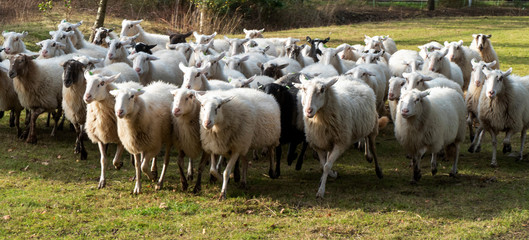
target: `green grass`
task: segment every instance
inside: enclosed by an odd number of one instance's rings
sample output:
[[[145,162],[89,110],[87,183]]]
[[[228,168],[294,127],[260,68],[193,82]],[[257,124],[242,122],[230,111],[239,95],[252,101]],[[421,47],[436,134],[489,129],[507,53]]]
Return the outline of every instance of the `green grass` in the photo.
[[[228,200],[219,203],[220,184],[205,184],[200,195],[182,192],[173,155],[165,187],[159,192],[143,177],[143,194],[136,196],[130,194],[134,186],[130,179],[134,173],[127,156],[123,157],[125,164],[121,170],[110,169],[107,173],[107,188],[97,190],[99,175],[99,155],[96,145],[88,143],[89,159],[81,162],[73,152],[74,134],[70,131],[59,131],[56,137],[48,137],[51,129],[43,126],[44,119],[40,119],[38,130],[39,141],[37,145],[28,145],[15,138],[14,129],[9,129],[5,116],[0,123],[0,217],[9,215],[10,219],[0,219],[0,238],[37,238],[130,239],[135,237],[152,239],[273,238],[279,239],[356,238],[438,239],[529,238],[529,182],[527,161],[517,162],[499,152],[498,158],[499,168],[493,169],[488,166],[491,156],[490,137],[485,138],[482,153],[468,154],[469,139],[462,145],[458,178],[447,176],[452,162],[440,162],[438,175],[431,176],[427,157],[422,162],[423,177],[418,185],[409,185],[412,173],[404,152],[394,138],[391,123],[377,138],[378,155],[384,172],[384,180],[377,179],[372,165],[366,162],[359,151],[350,148],[335,164],[339,177],[328,181],[326,198],[320,201],[315,198],[321,172],[319,165],[312,157],[309,150],[303,169],[299,172],[283,163],[281,178],[273,180],[264,175],[269,165],[263,160],[251,163],[247,189],[241,189],[231,181],[228,190]],[[364,35],[388,34],[395,39],[400,49],[411,49],[430,40],[455,41],[462,39],[468,44],[472,33],[491,33],[493,44],[500,57],[503,71],[512,66],[516,74],[528,75],[526,34],[529,29],[528,17],[493,17],[465,18],[439,18],[300,29],[270,33],[266,36],[321,37],[331,36],[331,47],[343,42],[361,43]],[[42,22],[3,26],[5,29],[30,30],[30,43],[39,40],[56,24],[44,19]],[[519,149],[519,136],[513,138],[513,149]],[[109,19],[114,24],[120,24],[118,19]]]

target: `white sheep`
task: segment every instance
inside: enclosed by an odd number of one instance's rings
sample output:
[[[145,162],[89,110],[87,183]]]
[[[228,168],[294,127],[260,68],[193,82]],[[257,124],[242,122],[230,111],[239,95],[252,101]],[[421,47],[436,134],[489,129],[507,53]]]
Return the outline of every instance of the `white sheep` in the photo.
[[[214,33],[210,35],[198,34],[197,32],[193,32],[193,34],[196,40],[196,43],[201,44],[205,44],[209,42],[213,39],[213,44],[212,48],[218,53],[225,52],[229,51],[230,45],[230,44],[227,40],[223,39],[214,39],[214,38],[217,34],[217,32],[214,32]]]
[[[461,69],[456,63],[450,62],[446,56],[448,52],[448,49],[443,49],[441,50],[437,50],[432,52],[428,52],[423,67],[423,71],[431,71],[443,74],[447,78],[459,84],[463,89],[464,84],[463,75]]]
[[[107,158],[106,153],[108,144],[113,143],[117,144],[116,152],[113,161],[113,165],[116,169],[120,169],[123,165],[121,158],[124,148],[119,139],[117,127],[117,118],[114,112],[115,98],[108,92],[118,88],[128,88],[139,89],[144,87],[138,83],[126,80],[120,73],[116,73],[112,71],[104,72],[100,72],[93,70],[91,75],[89,71],[84,71],[84,76],[87,83],[85,92],[83,96],[83,101],[87,104],[86,108],[87,112],[84,130],[91,141],[98,144],[100,153],[101,173],[98,188],[103,188],[106,184],[105,174],[107,166]],[[116,63],[120,65],[125,63]]]
[[[325,65],[331,65],[336,69],[339,74],[343,74],[356,66],[356,63],[351,61],[346,60],[342,60],[338,55],[339,52],[343,51],[344,47],[336,48],[326,48],[322,45],[319,45],[319,49],[322,53],[321,61],[320,62]]]
[[[423,59],[419,55],[418,51],[408,50],[399,50],[392,55],[388,63],[390,71],[392,76],[402,77],[402,73],[407,72],[413,72],[422,69]]]
[[[235,70],[240,72],[247,78],[256,75],[261,74],[261,70],[260,65],[266,62],[266,58],[261,58],[262,54],[254,53],[247,53],[243,54],[235,55],[225,58],[226,66],[230,69]]]
[[[209,42],[204,44],[199,43],[195,44],[193,43],[189,43],[193,51],[191,53],[189,58],[188,65],[192,66],[196,66],[199,61],[200,61],[201,57],[209,54],[210,55],[218,55],[218,53],[213,49],[212,48],[212,41]]]
[[[339,75],[338,71],[333,67],[329,67],[328,65],[324,65],[324,64],[319,62],[305,67],[300,71],[299,72],[305,75],[308,75],[313,76],[318,75],[319,77],[326,78],[337,76]]]
[[[390,54],[383,51],[378,51],[377,53],[374,49],[369,49],[361,54],[359,58],[357,59],[356,64],[362,64],[366,63],[379,64],[388,66],[390,57],[392,56]],[[389,69],[388,67],[388,71],[389,73]]]
[[[67,55],[55,58],[34,60],[33,57],[23,54],[18,54],[10,58],[10,62],[9,77],[13,79],[13,85],[22,106],[27,109],[31,110],[31,115],[29,127],[29,131],[23,132],[23,138],[28,133],[26,143],[37,143],[36,128],[36,121],[39,115],[44,112],[54,113],[55,124],[52,131],[51,135],[55,137],[55,133],[59,119],[62,114],[61,104],[62,98],[62,83],[61,81],[62,67],[58,64],[71,56]],[[56,114],[54,111],[58,109]]]
[[[244,48],[243,44],[251,40],[248,38],[243,39],[233,38],[231,39],[225,36],[224,39],[229,42],[230,47],[229,48],[229,52],[228,50],[227,56],[233,56],[239,54],[244,53]]]
[[[163,185],[165,174],[169,160],[172,145],[173,145],[171,108],[173,97],[170,91],[178,88],[174,85],[160,81],[156,81],[141,89],[120,89],[109,91],[116,98],[116,102],[114,110],[117,116],[118,136],[126,150],[132,154],[141,154],[141,159],[135,157],[136,179],[135,187],[133,193],[138,195],[141,191],[141,172],[145,173],[152,181],[155,178],[148,166],[149,162],[160,152],[163,144],[165,148],[164,165],[156,189],[160,189]]]
[[[397,106],[397,110],[395,124],[395,135],[398,141],[412,158],[413,164],[413,174],[412,183],[415,183],[421,179],[420,161],[424,154],[428,152],[432,154],[431,163],[431,171],[434,176],[437,172],[437,154],[444,149],[448,159],[454,159],[452,170],[449,175],[454,176],[457,174],[457,165],[459,157],[460,143],[464,142],[465,134],[465,116],[466,112],[463,97],[456,91],[450,88],[431,88],[426,91],[421,91],[414,89],[404,92]]]
[[[168,49],[177,51],[183,54],[186,58],[189,63],[189,60],[193,51],[190,44],[188,43],[179,43],[177,44],[167,44],[166,47]]]
[[[230,85],[231,85],[236,88],[249,88],[258,89],[260,85],[265,85],[271,83],[272,83],[276,80],[272,78],[267,76],[261,75],[259,76],[253,76],[247,79],[243,78],[235,79],[230,79],[229,81]]]
[[[145,32],[139,24],[144,20],[130,20],[124,19],[122,22],[122,29],[120,34],[120,38],[133,36],[139,34],[136,40],[139,42],[142,42],[149,45],[158,45],[152,49],[153,52],[164,49],[166,45],[170,40],[168,35],[156,34]]]
[[[479,52],[475,51],[470,48],[463,45],[463,39],[458,42],[454,42],[448,43],[450,42],[445,41],[445,48],[448,48],[448,52],[446,56],[450,61],[456,63],[460,68],[462,72],[464,81],[463,90],[468,89],[469,83],[471,76],[472,68],[471,59],[475,59],[480,62],[481,58]]]
[[[376,97],[376,101],[377,111],[381,116],[385,114],[385,101],[387,97],[388,82],[385,73],[375,64],[361,64],[352,69],[345,73],[346,75],[350,75],[352,78],[361,80],[369,86],[374,92]]]
[[[441,50],[444,46],[442,44],[435,41],[432,41],[428,43],[417,47],[420,49],[419,55],[420,55],[422,59],[425,59],[427,55],[427,53],[437,50]]]
[[[108,51],[105,56],[104,64],[109,65],[114,63],[123,62],[127,64],[132,67],[132,62],[129,58],[128,60],[129,52],[128,53],[127,48],[135,39],[135,37],[132,37],[128,39],[123,41],[119,39],[112,39],[109,43]]]
[[[492,69],[500,69],[500,64],[499,59],[489,39],[493,36],[491,35],[477,34],[473,34],[473,41],[471,42],[470,49],[471,49],[480,53],[481,59],[486,62],[489,62],[496,61],[496,65],[493,66]]]
[[[238,88],[225,91],[213,91],[207,92],[203,95],[196,94],[197,99],[201,102],[200,119],[201,126],[200,130],[203,150],[211,154],[217,154],[229,158],[226,168],[223,174],[223,183],[220,198],[225,200],[226,196],[227,186],[230,174],[236,162],[240,156],[243,167],[241,183],[246,185],[246,179],[248,164],[246,155],[250,149],[261,149],[265,148],[269,149],[270,164],[273,162],[274,151],[276,146],[279,145],[280,129],[280,111],[277,103],[273,96],[264,93],[257,90],[244,88]]]
[[[367,84],[354,81],[339,80],[335,77],[328,80],[322,79],[318,77],[307,81],[304,76],[300,75],[301,84],[294,84],[295,87],[300,89],[301,101],[303,108],[303,117],[307,142],[318,154],[323,171],[317,196],[323,198],[325,193],[325,187],[328,176],[337,177],[337,173],[331,169],[333,164],[350,145],[366,138],[366,159],[375,161],[375,167],[377,176],[382,179],[382,173],[378,164],[375,146],[375,138],[378,133],[378,116],[375,105],[376,101],[374,92]]]
[[[200,107],[200,102],[195,97],[195,91],[185,88],[178,88],[180,89],[170,91],[174,97],[171,113],[173,118],[174,144],[178,146],[181,150],[178,157],[178,162],[180,174],[184,176],[183,169],[183,161],[185,156],[189,157],[190,162],[195,159],[201,156],[196,183],[194,190],[195,194],[199,192],[201,188],[201,176],[206,163],[210,155],[202,150],[200,135],[200,125],[199,121]],[[185,180],[182,184],[188,184]],[[190,176],[188,171],[188,173],[188,179]]]
[[[363,50],[364,52],[364,46],[357,44],[353,46],[350,45],[346,43],[343,43],[336,48],[338,48],[343,46],[344,50],[341,52],[339,54],[340,57],[345,60],[355,61],[356,62],[362,55]]]
[[[495,65],[495,61],[488,63],[482,61],[476,62],[476,59],[472,59],[471,62],[473,68],[472,70],[471,77],[468,89],[465,96],[465,100],[467,108],[468,114],[467,122],[469,129],[470,139],[472,143],[468,150],[470,152],[479,152],[481,148],[482,127],[480,124],[476,132],[478,137],[479,138],[475,138],[473,126],[474,122],[478,122],[478,110],[479,100],[482,93],[482,89],[486,79],[486,77],[482,70],[485,69],[491,70],[491,67]]]
[[[436,87],[444,87],[451,88],[458,92],[462,96],[464,96],[463,90],[461,89],[460,85],[451,80],[444,77],[433,77],[425,75],[420,72],[412,72],[410,73],[403,73],[403,76],[406,80],[406,89],[409,90],[413,89],[417,89],[421,91]]]
[[[13,80],[8,76],[9,68],[9,61],[3,61],[0,65],[0,92],[3,92],[0,95],[0,111],[10,111],[14,121],[10,121],[10,127],[17,127],[17,136],[19,136],[23,133],[20,127],[20,114],[23,109],[22,105],[21,105],[16,92],[13,85]]]
[[[155,56],[142,52],[132,54],[127,58],[133,61],[133,69],[136,71],[140,78],[140,82],[144,85],[146,85],[154,81],[160,80],[177,85],[181,85],[183,80],[183,74],[181,70],[177,67],[179,63],[184,62],[186,58],[180,55],[176,55],[176,52],[167,50],[166,54],[159,56]]]
[[[286,48],[287,56],[292,59],[297,60],[300,65],[303,68],[309,65],[314,64],[314,60],[311,58],[302,54],[302,51],[303,47],[294,44],[287,47]]]
[[[28,50],[27,50],[23,40],[28,34],[28,32],[17,33],[15,32],[8,32],[4,31],[3,33],[2,31],[2,36],[4,37],[3,50],[0,54],[0,60],[5,59],[6,59],[10,56],[22,53],[29,55],[34,55],[35,53]]]
[[[371,49],[378,51],[384,50],[390,54],[397,52],[397,48],[395,43],[393,39],[388,36],[376,36],[372,37],[372,38],[366,35],[364,41],[366,46],[365,46],[364,50]]]
[[[41,47],[41,50],[39,51],[39,55],[38,59],[52,58],[53,57],[65,55],[64,49],[67,47],[63,44],[59,42],[49,39],[36,43],[36,45]]]
[[[233,88],[233,86],[226,82],[218,80],[208,80],[205,75],[210,67],[209,63],[205,65],[200,68],[192,67],[186,67],[183,63],[179,63],[179,67],[182,71],[184,73],[183,78],[182,88],[191,89],[199,91],[220,90],[225,90]]]
[[[53,40],[61,43],[65,45],[64,51],[68,54],[73,53],[87,55],[92,57],[103,58],[106,54],[107,50],[100,46],[87,42],[83,39],[80,43],[82,43],[81,48],[77,49],[73,44],[70,38],[75,32],[71,31],[67,32],[60,30],[56,31],[51,31],[49,32]]]
[[[402,92],[406,90],[405,86],[406,84],[406,79],[405,79],[401,77],[391,77],[389,81],[388,100],[388,104],[390,112],[391,118],[394,122],[395,121],[397,106],[400,99],[401,93]]]
[[[95,32],[94,34],[93,43],[97,45],[100,45],[104,47],[108,47],[110,43],[111,40],[120,38],[113,31],[113,29],[103,28],[105,27],[100,27],[95,29],[93,28],[91,29]]]
[[[220,80],[228,82],[228,80],[233,78],[235,79],[244,78],[246,77],[240,72],[236,70],[231,69],[227,67],[223,59],[225,57],[225,53],[222,53],[218,55],[207,55],[199,57],[199,63],[195,64],[201,66],[205,65],[209,63],[210,67],[207,74],[208,78]]]
[[[521,132],[521,146],[519,154],[514,155],[520,160],[523,160],[523,150],[525,141],[526,131],[529,126],[529,77],[508,76],[512,73],[512,68],[504,72],[497,70],[489,70],[485,68],[481,71],[486,75],[486,80],[481,93],[478,106],[478,115],[479,121],[485,131],[490,132],[492,139],[492,157],[491,166],[497,167],[496,155],[497,149],[497,143],[496,136],[501,131],[507,132],[503,142],[503,152],[506,153],[511,151],[510,137],[515,133]]]
[[[69,36],[74,46],[78,49],[83,48],[84,42],[84,36],[78,27],[82,25],[83,21],[79,21],[78,23],[74,24],[71,23],[66,21],[66,19],[63,19],[58,25],[58,30],[60,31],[69,32],[73,32],[73,35]]]

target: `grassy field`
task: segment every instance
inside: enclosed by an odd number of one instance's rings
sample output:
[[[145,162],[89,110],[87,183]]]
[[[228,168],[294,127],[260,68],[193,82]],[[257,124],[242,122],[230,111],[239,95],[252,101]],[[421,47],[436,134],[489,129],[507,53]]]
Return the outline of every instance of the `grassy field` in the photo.
[[[273,238],[281,239],[352,238],[383,239],[387,238],[408,239],[475,239],[490,238],[529,239],[529,177],[526,173],[529,166],[527,161],[518,162],[500,153],[498,157],[499,168],[490,168],[490,136],[485,137],[482,153],[472,154],[465,152],[469,145],[468,139],[462,146],[458,178],[448,177],[451,162],[440,162],[439,173],[432,178],[427,157],[422,162],[423,177],[417,186],[408,184],[412,174],[404,152],[395,139],[391,123],[377,138],[378,155],[384,172],[384,180],[376,179],[373,165],[366,162],[359,151],[350,148],[337,162],[333,168],[338,171],[338,179],[329,179],[324,200],[315,199],[321,173],[319,165],[308,150],[306,162],[300,172],[283,163],[281,178],[273,180],[266,176],[268,163],[263,160],[251,163],[247,189],[241,189],[231,181],[228,190],[228,200],[220,203],[217,199],[221,184],[206,184],[201,194],[195,195],[190,192],[182,192],[173,155],[165,187],[160,191],[154,191],[154,185],[143,178],[143,194],[136,196],[130,194],[133,188],[131,180],[134,171],[126,155],[124,167],[119,171],[112,169],[107,172],[107,188],[97,190],[99,175],[99,155],[96,145],[88,144],[89,160],[81,161],[73,154],[74,134],[70,130],[59,131],[55,138],[48,137],[51,129],[43,126],[43,118],[39,123],[39,141],[37,145],[28,145],[15,138],[15,129],[9,129],[6,116],[0,122],[0,215],[0,238],[37,238],[130,239],[136,237],[152,239]],[[331,36],[331,47],[343,42],[361,43],[364,35],[388,34],[395,39],[400,49],[411,49],[430,40],[455,41],[462,39],[469,45],[472,32],[493,34],[492,41],[500,58],[503,70],[513,67],[515,74],[529,75],[527,49],[529,45],[526,34],[529,30],[529,17],[481,17],[477,18],[440,18],[303,29],[267,33],[267,36],[320,37]],[[33,51],[35,41],[48,37],[47,32],[56,27],[55,19],[47,18],[37,22],[2,26],[4,30],[30,30],[29,45]],[[513,137],[513,149],[519,149],[519,136]],[[120,20],[110,19],[111,24],[118,28]],[[148,30],[159,25],[146,25]],[[82,15],[72,20],[81,20]]]

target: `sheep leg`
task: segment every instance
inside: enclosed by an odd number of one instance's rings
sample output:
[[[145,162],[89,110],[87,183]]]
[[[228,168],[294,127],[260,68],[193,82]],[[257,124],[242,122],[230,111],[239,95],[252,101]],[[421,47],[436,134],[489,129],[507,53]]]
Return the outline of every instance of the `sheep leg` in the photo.
[[[106,146],[102,142],[98,142],[98,145],[100,153],[100,154],[101,173],[98,188],[99,189],[104,188],[106,184],[105,174],[107,163],[106,150]]]
[[[247,179],[248,165],[248,161],[245,155],[242,155],[239,160],[240,161],[242,162],[242,175],[240,185],[240,187],[246,189],[247,187]]]
[[[28,126],[29,126],[30,122],[31,115],[31,111],[29,109],[25,109],[26,114],[25,117],[25,125]]]
[[[496,158],[497,150],[497,143],[496,132],[495,132],[491,130],[490,132],[491,136],[492,144],[492,154],[491,167],[496,167],[498,166]]]
[[[412,160],[413,158],[413,177],[411,182],[412,184],[416,184],[420,179],[422,175],[421,174],[420,166],[420,162],[422,154],[421,153],[413,155]]]
[[[330,153],[327,154],[327,158],[323,167],[323,173],[320,182],[320,186],[318,191],[316,195],[317,198],[323,198],[325,193],[325,188],[326,182],[328,177],[332,171],[332,167],[334,163],[343,152],[344,152],[345,148],[339,145],[335,145],[333,149]],[[318,154],[320,157],[324,154],[320,154],[320,151],[318,151]]]
[[[154,177],[150,179],[153,180],[154,180],[158,178],[157,163],[157,158],[158,157],[154,156],[152,158],[151,170],[150,170],[153,176]]]
[[[20,116],[21,112],[19,111],[14,111],[13,116],[14,114],[15,121],[15,125],[17,129],[17,135],[19,138],[22,134],[22,129],[20,127]]]
[[[54,137],[57,129],[58,124],[62,115],[62,108],[60,105],[57,110],[56,115],[52,116],[54,117],[54,126],[52,130],[51,136]]]
[[[12,110],[10,111],[9,126],[10,127],[15,127],[15,116],[14,112],[16,111]],[[2,118],[4,114],[4,111],[1,111],[1,115],[2,115],[0,118]]]
[[[502,150],[504,154],[512,151],[512,149],[510,141],[511,137],[513,133],[512,131],[508,131],[503,141],[503,150]]]
[[[163,186],[164,179],[166,171],[168,167],[170,158],[170,151],[172,146],[169,143],[166,147],[164,157],[164,163],[163,165],[161,174],[158,180],[158,182],[156,186],[155,185],[155,190],[160,190]]]
[[[81,153],[81,160],[86,160],[88,155],[86,149],[84,145],[84,138],[83,136],[84,132],[83,128],[84,129],[83,125],[80,125],[80,130],[79,137]]]
[[[480,152],[481,148],[481,143],[484,132],[483,128],[481,126],[477,129],[476,133],[477,135],[477,139],[476,136],[472,142],[471,146],[469,147],[468,152],[472,153],[476,153]]]
[[[150,160],[154,160],[155,156],[155,154],[154,154],[146,152],[142,154],[143,156],[142,155],[141,169],[144,174],[148,176],[149,179],[154,181],[155,179],[155,177],[152,172],[152,168],[150,171],[148,164],[152,161]]]
[[[234,167],[233,173],[233,177],[235,182],[240,182],[241,175],[240,170],[240,162],[241,161],[237,160]]]
[[[4,114],[5,114],[4,111],[0,111],[0,119],[3,118]]]
[[[36,109],[32,111],[30,123],[29,135],[26,141],[28,143],[35,144],[37,143],[36,128],[36,123],[38,116],[45,110],[41,109]]]
[[[211,154],[210,157],[210,182],[214,182],[218,180],[222,179],[222,177],[220,173],[219,174],[218,169],[216,161],[216,156],[213,154]]]
[[[470,141],[473,142],[474,140],[475,135],[474,133],[473,120],[472,113],[469,112],[468,114],[467,121],[466,119],[467,123],[467,124],[469,128],[469,133]]]
[[[296,151],[297,145],[298,147],[299,142],[295,141],[297,142],[292,141],[289,145],[288,151],[287,154],[287,162],[288,166],[291,166],[294,160],[297,156]],[[278,153],[277,155],[278,148],[276,148],[276,157],[278,156]]]
[[[296,168],[295,169],[299,171],[301,169],[304,159],[305,152],[307,148],[308,144],[305,140],[302,143],[302,148],[296,164]]]
[[[521,137],[521,144],[520,151],[518,159],[520,161],[524,160],[523,159],[523,151],[526,138],[526,131],[528,131],[524,128],[523,130],[522,128]]]
[[[47,120],[45,125],[46,127],[50,127],[50,125],[51,113],[48,112]]]
[[[140,194],[141,192],[141,169],[143,154],[141,155],[135,154],[137,155],[134,155],[135,162],[134,166],[135,164],[135,187],[133,191],[133,194]]]
[[[64,114],[63,113],[59,124],[58,125],[57,130],[63,130],[64,128],[64,123],[66,118]],[[73,124],[70,124],[70,128],[72,125]]]
[[[367,162],[371,163],[373,160],[373,156],[369,149],[369,146],[370,148],[367,138],[368,137],[364,138],[365,143],[364,145],[365,151],[364,155],[365,153],[365,157],[367,161]]]
[[[184,161],[185,155],[184,151],[180,150],[177,160],[178,167],[180,176],[180,179],[182,186],[183,191],[187,191],[188,185],[184,169]]]
[[[188,180],[191,181],[193,180],[193,160],[192,158],[188,158],[188,162],[187,177]]]
[[[453,158],[454,159],[454,163],[452,169],[452,170],[449,175],[452,177],[454,177],[458,174],[457,167],[459,157],[460,145],[455,143],[454,143],[448,146],[446,151],[448,156],[447,157],[451,159]]]
[[[281,157],[277,158],[275,153],[276,149],[272,147],[270,147],[269,152],[268,154],[270,158],[272,158],[276,157],[275,162],[276,162],[275,177],[277,178],[279,177],[281,173],[280,168],[280,163]],[[272,160],[273,162],[273,159]]]
[[[222,200],[226,199],[226,196],[227,186],[231,172],[235,164],[239,157],[239,153],[233,153],[230,158],[225,169],[223,173],[223,181],[221,193],[219,199]]]
[[[432,176],[435,176],[438,170],[437,167],[437,155],[439,154],[435,153],[432,153],[431,160],[431,168]]]
[[[79,154],[80,152],[80,141],[79,136],[80,138],[80,134],[79,132],[81,128],[80,127],[78,124],[74,124],[75,131],[77,136],[76,139],[74,151],[74,154]]]
[[[118,143],[116,150],[115,157],[114,155],[113,163],[114,167],[118,170],[123,166],[123,162],[121,161],[121,157],[124,150],[124,148],[122,144],[120,143]],[[133,158],[132,154],[131,153],[131,158]],[[134,164],[134,161],[133,162]]]
[[[195,187],[194,186],[193,192],[196,194],[200,192],[201,191],[201,187],[202,173],[204,169],[206,164],[209,157],[209,156],[210,155],[205,152],[203,152],[202,155],[199,165]]]
[[[274,171],[273,165],[274,165],[274,158],[272,154],[269,154],[270,161],[269,172],[269,177],[273,179],[275,179],[279,177],[278,170],[279,166],[276,166],[276,170]],[[276,159],[281,159],[281,152],[282,154],[281,144],[279,144],[275,149],[275,155]],[[279,165],[279,161],[277,161],[276,165]]]
[[[368,136],[366,143],[368,143],[369,147],[369,151],[371,152],[375,164],[375,168],[376,174],[379,179],[381,179],[383,178],[383,174],[378,162],[378,157],[377,159],[375,140],[376,134],[374,133]]]

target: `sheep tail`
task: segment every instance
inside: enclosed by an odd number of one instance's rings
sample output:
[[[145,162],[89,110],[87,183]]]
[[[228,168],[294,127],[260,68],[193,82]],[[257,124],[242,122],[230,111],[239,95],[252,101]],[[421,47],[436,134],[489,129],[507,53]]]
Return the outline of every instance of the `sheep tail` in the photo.
[[[385,128],[390,120],[389,119],[389,118],[385,116],[378,118],[378,129],[380,130]]]

